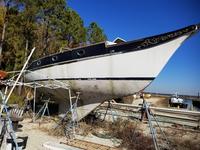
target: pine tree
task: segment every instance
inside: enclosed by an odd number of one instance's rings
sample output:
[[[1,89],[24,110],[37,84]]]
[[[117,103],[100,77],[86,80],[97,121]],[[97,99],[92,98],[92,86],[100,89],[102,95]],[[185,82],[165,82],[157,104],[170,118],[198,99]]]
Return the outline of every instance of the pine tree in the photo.
[[[86,28],[84,26],[83,20],[81,18],[75,11],[71,9],[67,9],[65,13],[65,15],[63,19],[63,26],[61,28],[62,35],[62,39],[66,40],[68,48],[69,47],[76,47],[82,44],[83,45],[86,41]]]
[[[36,39],[36,32],[37,24],[36,24],[38,9],[36,4],[38,3],[34,0],[21,0],[23,7],[24,8],[22,12],[21,10],[20,16],[20,20],[21,24],[20,25],[21,33],[24,39],[25,39],[23,44],[24,54],[24,61],[25,61],[30,49],[33,47],[34,47]]]
[[[17,70],[21,68],[29,52],[32,47],[36,47],[38,53],[34,53],[34,59],[41,57],[42,53],[44,55],[57,52],[62,48],[67,46],[71,48],[79,46],[84,45],[88,42],[93,43],[100,42],[106,40],[106,37],[101,28],[95,23],[91,23],[87,30],[84,26],[84,22],[77,12],[66,6],[66,0],[4,0],[0,0],[0,64],[0,68],[4,65],[3,69],[10,70]]]
[[[2,67],[2,59],[3,61],[2,52],[3,46],[5,34],[6,24],[6,7],[4,6],[0,6],[0,32],[1,30],[0,37],[0,70]]]
[[[98,23],[92,22],[89,26],[87,30],[87,40],[90,41],[88,42],[92,44],[104,41],[107,39],[106,35],[104,34],[102,29],[96,24]]]
[[[22,40],[20,36],[19,29],[18,27],[20,22],[19,21],[18,15],[19,15],[18,7],[18,3],[14,0],[5,0],[3,1],[3,5],[5,8],[5,12],[3,28],[2,32],[4,36],[1,40],[1,46],[0,46],[3,50],[1,54],[2,55],[6,57],[2,57],[1,62],[3,62],[3,64],[7,64],[8,60],[10,63],[11,62],[16,61],[14,60],[16,58],[12,56],[15,56],[19,48],[20,50],[21,46],[21,42]],[[7,65],[5,69],[9,68],[7,66],[11,67],[13,70],[13,65],[14,67],[15,63],[11,63],[13,64]],[[13,59],[11,60],[8,59],[12,59],[10,58],[15,58]],[[1,67],[3,66],[1,63]]]
[[[37,21],[39,25],[37,26],[42,28],[43,30],[43,35],[41,40],[43,44],[42,43],[43,47],[42,50],[44,54],[47,54],[49,52],[55,52],[55,47],[52,46],[57,44],[51,44],[57,42],[57,38],[56,37],[59,31],[59,28],[58,28],[62,21],[66,8],[66,4],[65,0],[47,0],[43,1],[37,0],[38,1],[37,5],[39,9],[40,7],[38,14],[38,19]]]

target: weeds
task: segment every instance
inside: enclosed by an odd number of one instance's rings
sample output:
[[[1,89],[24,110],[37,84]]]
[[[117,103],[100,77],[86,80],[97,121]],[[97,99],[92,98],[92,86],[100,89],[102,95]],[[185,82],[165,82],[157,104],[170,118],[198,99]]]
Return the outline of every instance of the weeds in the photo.
[[[121,147],[124,147],[128,149],[132,149],[138,150],[142,149],[145,150],[149,150],[154,149],[153,145],[152,144],[152,139],[150,137],[146,136],[141,132],[143,131],[138,130],[137,125],[135,122],[125,121],[120,120],[110,126],[110,134],[111,134],[115,137],[119,139],[122,139],[122,142]]]
[[[153,143],[152,139],[150,135],[151,134],[147,135],[144,134],[142,129],[139,128],[140,124],[141,123],[124,120],[117,120],[115,123],[103,121],[96,120],[95,122],[85,121],[79,122],[78,127],[76,133],[77,133],[83,136],[88,136],[86,135],[92,134],[97,136],[101,138],[109,138],[111,139],[116,138],[121,140],[121,144],[119,148],[122,149],[124,148],[128,150],[151,150],[155,149]],[[170,149],[175,150],[199,150],[200,148],[200,140],[199,135],[198,133],[184,132],[181,130],[171,129],[166,131],[166,133],[170,143]],[[50,135],[59,136],[65,136],[64,130],[61,127],[56,129],[49,128],[49,130],[45,129]],[[160,149],[167,149],[161,145]],[[160,132],[157,133],[159,138],[160,139],[159,135],[160,137]]]
[[[105,122],[97,121],[93,124],[86,124],[85,122],[81,122],[80,130],[84,131],[85,136],[86,135],[90,133],[94,134],[95,135],[100,135],[99,133],[99,131],[104,131],[102,132],[106,135],[103,136],[101,135],[104,138],[114,138],[121,139],[122,141],[120,148],[124,148],[132,150],[149,150],[154,149],[152,142],[152,139],[149,137],[144,135],[141,130],[137,129],[137,124],[134,122],[127,121],[123,120],[117,120],[117,121],[113,123],[109,122]],[[95,125],[95,129],[94,127]]]
[[[169,138],[171,147],[176,150],[200,150],[200,141],[199,134],[198,132],[194,133],[195,132],[181,131],[183,130],[170,129],[167,133]]]

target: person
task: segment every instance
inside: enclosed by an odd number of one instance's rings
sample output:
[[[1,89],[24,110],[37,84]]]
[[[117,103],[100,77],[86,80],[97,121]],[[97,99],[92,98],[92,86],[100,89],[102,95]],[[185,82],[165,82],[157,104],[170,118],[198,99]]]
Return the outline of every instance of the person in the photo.
[[[33,95],[31,91],[32,90],[29,90],[26,95],[26,100],[30,101],[33,100]]]
[[[29,112],[31,109],[32,111],[31,102],[33,99],[33,95],[31,91],[32,90],[29,90],[26,95],[25,100],[24,98],[25,103],[24,106],[24,110],[25,112]]]
[[[147,103],[144,98],[144,94],[141,94],[140,96],[143,100],[142,108],[140,109],[141,113],[141,116],[140,121],[143,121],[143,119],[147,120],[148,118],[147,111],[148,111],[150,115],[151,113],[151,111],[149,107],[151,105],[147,104]]]

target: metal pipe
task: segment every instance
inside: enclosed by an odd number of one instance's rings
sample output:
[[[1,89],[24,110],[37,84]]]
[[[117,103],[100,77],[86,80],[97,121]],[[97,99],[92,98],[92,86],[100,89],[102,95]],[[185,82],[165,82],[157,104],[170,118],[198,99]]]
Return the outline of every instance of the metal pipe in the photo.
[[[8,95],[5,101],[5,105],[7,103],[13,91],[19,80],[21,76],[29,61],[32,55],[35,50],[35,46],[31,51],[31,53],[30,53],[28,58],[27,59],[27,60],[24,65],[22,69],[15,82]],[[2,110],[1,111],[2,113]]]
[[[144,106],[147,114],[148,122],[150,129],[150,130],[152,137],[155,149],[158,150],[159,150],[159,148],[156,137],[154,128],[153,127],[150,114],[149,113],[149,108],[145,100],[144,101]]]
[[[33,110],[33,122],[35,122],[35,116],[36,110],[35,109],[36,95],[36,84],[34,87],[34,97]]]
[[[161,111],[168,112],[180,113],[184,114],[193,115],[198,115],[199,117],[200,113],[200,112],[194,111],[182,110],[178,110],[167,108],[153,107],[150,106],[150,109],[153,110]],[[112,103],[113,106],[117,105],[115,106],[121,106],[131,108],[141,108],[141,106],[129,104],[117,103]],[[106,101],[105,104],[107,103]]]

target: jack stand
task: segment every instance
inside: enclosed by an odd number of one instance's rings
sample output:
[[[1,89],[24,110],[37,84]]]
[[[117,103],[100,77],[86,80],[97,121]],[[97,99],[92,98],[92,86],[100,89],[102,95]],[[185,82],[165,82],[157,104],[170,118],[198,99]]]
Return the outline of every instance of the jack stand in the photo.
[[[33,117],[33,113],[31,104],[29,103],[31,103],[30,100],[25,99],[24,110],[27,115],[28,112],[29,117],[32,118]]]
[[[50,101],[50,97],[48,100],[44,100],[45,103],[43,105],[38,112],[35,117],[35,120],[39,118],[39,115],[41,117],[40,122],[41,121],[46,111],[47,111],[47,114],[50,118],[49,108],[48,110],[48,105]],[[40,115],[41,113],[41,116]]]
[[[76,128],[78,125],[78,121],[77,104],[80,97],[80,92],[76,92],[76,96],[71,97],[71,91],[72,90],[68,89],[69,91],[70,105],[70,109],[66,111],[66,113],[62,116],[61,116],[62,118],[58,123],[55,128],[56,129],[61,126],[64,128],[65,137],[66,136],[69,138],[74,138]],[[68,119],[70,113],[71,117],[71,120]],[[73,99],[75,99],[75,101],[73,104]]]
[[[114,106],[111,104],[111,100],[108,100],[108,105],[106,111],[106,112],[102,121],[104,121],[106,116],[108,112],[108,110],[110,110],[112,117],[112,122],[115,122],[115,120],[112,108]],[[115,111],[115,113],[116,113],[116,112]]]
[[[148,122],[150,130],[154,145],[155,149],[155,150],[159,150],[160,149],[158,144],[158,140],[156,134],[156,128],[153,126],[152,121],[152,116],[153,118],[160,130],[167,143],[167,146],[169,146],[169,141],[166,136],[164,132],[161,128],[159,124],[158,123],[157,119],[156,119],[154,114],[153,113],[150,109],[150,104],[148,104],[145,100],[143,96],[142,95],[143,101],[143,103],[141,113],[141,121],[143,120],[144,114],[148,120]]]
[[[76,132],[76,128],[78,125],[78,120],[77,105],[78,101],[80,97],[80,92],[76,92],[76,96],[72,97],[71,96],[70,94],[71,103],[70,103],[71,105],[70,110],[71,108],[70,112],[71,110],[71,120],[67,126],[67,130],[65,130],[69,132],[69,135],[71,130],[73,137],[71,138],[74,138]],[[73,99],[75,99],[75,101],[73,104]],[[69,136],[70,138],[70,135]]]

